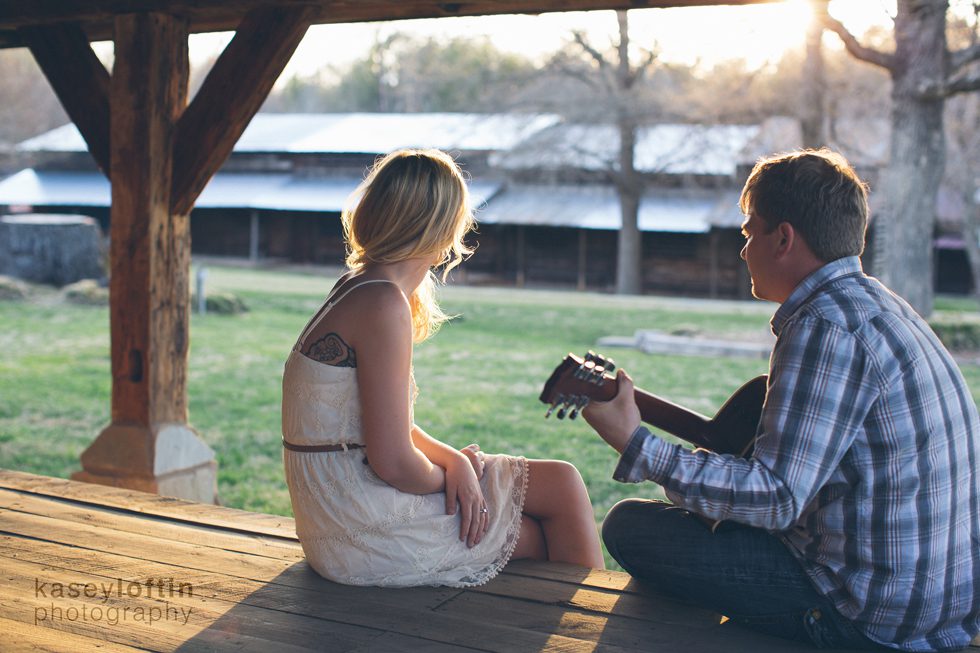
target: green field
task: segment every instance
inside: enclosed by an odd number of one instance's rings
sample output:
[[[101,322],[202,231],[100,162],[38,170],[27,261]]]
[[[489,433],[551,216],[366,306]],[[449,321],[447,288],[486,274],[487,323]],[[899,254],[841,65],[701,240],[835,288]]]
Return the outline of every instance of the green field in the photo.
[[[597,337],[633,334],[637,329],[686,330],[709,336],[744,340],[765,338],[773,305],[760,302],[718,302],[551,291],[449,286],[442,291],[444,309],[458,317],[416,350],[415,371],[420,391],[415,420],[430,433],[458,447],[477,441],[485,451],[570,460],[579,468],[588,484],[598,519],[621,497],[661,495],[653,484],[625,486],[610,480],[617,456],[582,422],[543,420],[544,407],[536,400],[543,382],[564,354],[595,348]],[[251,310],[238,316],[192,315],[189,384],[190,423],[217,453],[220,497],[224,505],[255,511],[290,514],[289,497],[282,477],[279,412],[282,364],[299,331],[335,280],[330,273],[274,272],[211,266],[208,278],[209,289],[233,292],[244,298]],[[79,455],[109,421],[110,397],[108,314],[107,308],[66,304],[49,294],[27,302],[0,302],[0,467],[66,478],[79,467]],[[766,370],[764,359],[712,358],[644,354],[632,349],[604,350],[632,374],[638,386],[710,415],[741,382]],[[961,364],[976,399],[980,396],[980,363]],[[973,312],[970,303],[950,301],[938,305],[948,311]]]

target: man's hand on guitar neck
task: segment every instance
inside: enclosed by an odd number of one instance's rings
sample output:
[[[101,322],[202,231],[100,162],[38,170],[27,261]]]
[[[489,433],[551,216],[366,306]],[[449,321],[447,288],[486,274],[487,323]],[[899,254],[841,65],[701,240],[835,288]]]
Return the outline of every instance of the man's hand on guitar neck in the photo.
[[[641,422],[640,412],[634,397],[634,385],[630,376],[620,369],[617,374],[617,394],[608,402],[591,401],[581,413],[592,428],[612,447],[619,453],[623,452]]]

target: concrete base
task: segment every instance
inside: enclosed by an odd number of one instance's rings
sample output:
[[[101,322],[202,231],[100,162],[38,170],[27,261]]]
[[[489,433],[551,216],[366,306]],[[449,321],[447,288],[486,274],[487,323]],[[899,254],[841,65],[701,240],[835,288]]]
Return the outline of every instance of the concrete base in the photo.
[[[205,503],[217,504],[217,465],[213,450],[200,439],[193,429],[185,424],[161,424],[150,427],[128,424],[110,424],[82,454],[81,459],[83,469],[73,474],[71,479],[155,493]]]

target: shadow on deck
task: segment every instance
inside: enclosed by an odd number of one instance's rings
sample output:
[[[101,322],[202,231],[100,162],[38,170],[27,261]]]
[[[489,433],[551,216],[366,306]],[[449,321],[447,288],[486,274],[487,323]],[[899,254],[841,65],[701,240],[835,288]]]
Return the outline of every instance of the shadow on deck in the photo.
[[[291,519],[0,469],[0,630],[3,650],[100,651],[392,651],[655,651],[772,653],[810,650],[719,623],[718,616],[646,594],[627,574],[559,564],[515,561],[487,585],[472,589],[434,588],[386,589],[343,586],[322,579],[304,562]]]

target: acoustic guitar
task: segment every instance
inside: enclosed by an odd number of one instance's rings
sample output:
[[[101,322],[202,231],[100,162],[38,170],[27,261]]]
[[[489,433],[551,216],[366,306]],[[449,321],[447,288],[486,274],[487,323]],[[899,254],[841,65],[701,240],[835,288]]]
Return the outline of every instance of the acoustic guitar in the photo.
[[[761,375],[746,382],[728,399],[712,419],[640,389],[635,389],[634,395],[643,421],[704,449],[746,457],[752,453],[767,386],[767,375]],[[554,412],[560,420],[566,417],[574,419],[591,400],[607,401],[616,396],[618,389],[616,378],[611,372],[616,368],[613,362],[590,351],[581,359],[570,352],[556,368],[544,386],[539,399],[549,406],[546,418]]]

